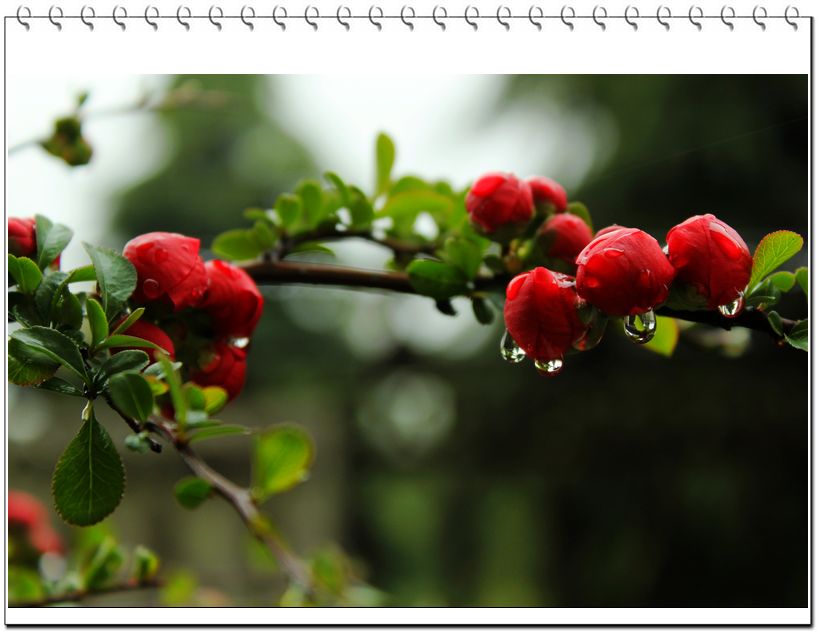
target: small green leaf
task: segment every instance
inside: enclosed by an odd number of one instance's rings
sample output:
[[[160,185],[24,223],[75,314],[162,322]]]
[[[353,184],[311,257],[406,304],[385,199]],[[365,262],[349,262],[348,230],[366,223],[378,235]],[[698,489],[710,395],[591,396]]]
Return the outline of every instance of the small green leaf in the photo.
[[[288,254],[305,253],[305,252],[320,253],[334,257],[335,255],[334,251],[322,243],[315,241],[306,241],[298,244],[293,247]]]
[[[84,243],[83,245],[94,265],[96,277],[102,297],[102,304],[106,315],[109,321],[117,314],[136,288],[137,278],[136,270],[129,260],[113,250]]]
[[[592,233],[594,232],[592,220],[590,213],[586,206],[583,203],[575,201],[568,204],[565,211],[582,219],[588,226]]]
[[[306,479],[313,459],[314,451],[310,436],[301,428],[289,425],[282,425],[264,433],[256,441],[254,459],[254,496],[262,499],[286,491]]]
[[[39,285],[42,279],[42,273],[40,269],[34,261],[26,257],[16,257],[12,254],[8,254],[8,272],[13,277],[22,293],[29,295],[33,294]]]
[[[443,257],[446,262],[455,266],[461,270],[469,280],[476,277],[481,265],[483,253],[489,241],[485,241],[482,244],[475,240],[459,237],[451,236],[444,241],[443,253]]]
[[[167,351],[154,343],[138,337],[120,334],[115,334],[110,336],[97,346],[98,350],[123,347],[124,348],[147,348],[157,350],[167,354]]]
[[[37,263],[40,269],[44,269],[58,257],[68,244],[72,238],[73,234],[72,230],[66,226],[59,224],[53,224],[48,218],[36,214],[35,219],[36,223]]]
[[[767,313],[767,318],[770,325],[774,332],[780,336],[784,336],[783,325],[782,320],[779,314],[775,311],[771,311]]]
[[[87,266],[80,267],[70,271],[67,279],[68,283],[94,281],[96,278],[96,274],[93,265],[85,265]]]
[[[108,391],[113,401],[124,413],[130,417],[143,422],[147,420],[153,411],[154,405],[153,393],[146,379],[140,375],[135,373],[126,372],[113,375],[109,381]]]
[[[788,271],[779,271],[767,277],[765,281],[769,281],[775,287],[782,292],[789,292],[794,286],[796,282],[795,274]]]
[[[82,324],[82,308],[78,297],[70,292],[65,292],[57,307],[55,318],[55,322],[58,328],[62,330],[79,331]],[[84,342],[80,336],[80,342]]]
[[[179,504],[188,509],[194,509],[203,503],[212,494],[212,487],[210,483],[198,477],[186,477],[179,481],[174,488],[174,494]]]
[[[474,314],[479,323],[486,325],[491,324],[494,319],[494,313],[486,300],[480,297],[472,297],[472,306]]]
[[[204,409],[209,415],[213,415],[222,409],[227,404],[228,398],[227,392],[223,388],[216,386],[209,386],[202,389],[205,398]]]
[[[86,302],[86,308],[91,334],[91,349],[95,348],[98,344],[108,337],[109,332],[108,323],[105,313],[101,305],[94,298],[89,298]]]
[[[752,291],[759,282],[800,251],[803,245],[803,238],[795,232],[785,230],[781,230],[766,235],[759,244],[753,256],[753,267],[748,288]]]
[[[65,288],[68,275],[62,272],[55,272],[45,276],[37,288],[34,294],[34,301],[43,323],[49,324],[55,319],[56,313],[56,309]]]
[[[124,442],[126,447],[132,451],[141,454],[146,454],[150,449],[150,445],[144,432],[142,433],[126,435]]]
[[[121,549],[112,536],[106,536],[97,547],[92,557],[83,571],[83,583],[86,588],[90,590],[96,589],[101,587],[112,578],[121,566],[124,561],[124,556]]]
[[[410,284],[419,293],[438,300],[447,299],[467,292],[467,279],[463,272],[457,267],[441,262],[425,259],[416,259],[410,263],[407,268]]]
[[[641,346],[643,348],[669,358],[673,355],[679,339],[679,327],[677,322],[673,317],[657,316],[656,331],[654,337],[647,343]]]
[[[145,307],[139,307],[132,311],[111,333],[111,335],[118,335],[126,331],[145,313]]]
[[[18,341],[11,339],[8,343],[8,380],[14,384],[22,386],[30,386],[42,383],[54,375],[59,367],[59,363]]]
[[[792,346],[803,351],[809,351],[808,320],[804,319],[796,323],[786,337],[787,342]]]
[[[346,205],[350,213],[351,224],[351,228],[356,229],[364,229],[370,226],[375,216],[374,208],[363,192],[356,187],[352,187],[348,202]]]
[[[33,326],[29,328],[17,330],[11,334],[11,338],[19,342],[69,369],[79,376],[84,382],[88,382],[88,377],[80,351],[76,343],[68,337],[56,330],[40,326]]]
[[[101,368],[104,373],[109,376],[120,373],[127,372],[139,372],[149,364],[149,356],[144,352],[140,350],[125,350],[113,355],[104,362]]]
[[[174,366],[168,358],[164,355],[159,358],[160,366],[171,395],[171,399],[174,410],[175,419],[180,425],[184,426],[187,418],[187,404],[185,396],[182,390],[181,382]]]
[[[252,432],[249,428],[241,425],[228,425],[224,424],[222,425],[214,426],[197,431],[189,440],[191,443],[213,438],[237,435],[248,435]]]
[[[265,219],[266,220],[257,220],[250,231],[253,239],[264,251],[268,250],[274,247],[277,237],[273,229],[270,221]]]
[[[39,384],[37,388],[77,397],[85,397],[83,391],[67,381],[57,377],[52,377]]]
[[[805,295],[808,295],[808,267],[799,267],[795,272],[796,280]]]
[[[132,577],[135,582],[140,585],[151,581],[157,576],[159,568],[159,558],[152,550],[139,544],[134,550],[133,556],[134,560]]]
[[[79,432],[69,444],[57,463],[52,480],[52,491],[57,511],[67,523],[79,526],[93,525],[112,513],[120,502],[124,491],[125,481],[124,467],[110,437],[94,416],[89,404],[83,425]]]
[[[283,228],[290,230],[296,225],[301,214],[301,209],[302,205],[299,197],[292,194],[282,194],[276,199],[275,210]]]
[[[396,152],[394,143],[390,137],[384,133],[380,133],[377,138],[376,143],[376,195],[380,195],[388,191],[391,181],[391,174],[395,159]]]
[[[301,207],[302,211],[301,216],[300,228],[305,229],[311,229],[318,225],[324,217],[324,193],[320,183],[315,180],[304,180],[299,183],[296,188],[296,193],[301,199]]]
[[[243,261],[255,259],[263,253],[265,249],[258,241],[252,231],[243,229],[234,229],[222,233],[215,238],[211,248],[216,255],[224,259],[232,261]]]
[[[342,205],[347,206],[350,201],[350,191],[346,183],[334,172],[329,171],[324,174],[325,179],[333,185],[338,192]]]

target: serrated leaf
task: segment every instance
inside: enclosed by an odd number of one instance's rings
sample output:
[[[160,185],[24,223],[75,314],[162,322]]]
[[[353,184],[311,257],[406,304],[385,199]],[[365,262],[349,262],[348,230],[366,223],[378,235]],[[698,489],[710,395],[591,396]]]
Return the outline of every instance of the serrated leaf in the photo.
[[[98,350],[123,347],[124,348],[147,348],[157,350],[166,353],[168,352],[153,342],[135,336],[119,334],[115,334],[110,336],[97,346]]]
[[[42,272],[34,261],[26,257],[17,257],[9,253],[8,256],[8,272],[16,282],[19,289],[22,293],[29,295],[33,294],[39,285],[43,277]]]
[[[83,391],[67,381],[58,377],[52,377],[39,384],[37,388],[64,394],[77,397],[84,397]]]
[[[8,343],[8,380],[14,384],[22,386],[30,386],[39,384],[51,377],[55,374],[60,365],[48,357],[11,338]]]
[[[87,243],[82,243],[94,266],[96,277],[102,297],[102,305],[109,321],[118,313],[136,288],[137,278],[136,270],[129,260],[111,249],[91,245]]]
[[[179,481],[174,488],[174,495],[179,504],[188,509],[194,509],[203,503],[211,494],[213,489],[210,483],[198,477],[186,477]]]
[[[11,338],[36,351],[40,354],[69,369],[79,376],[84,382],[88,382],[88,377],[80,351],[75,342],[57,330],[40,326],[33,326],[29,328],[17,330],[11,334]]]
[[[759,282],[800,251],[803,245],[803,238],[795,232],[785,230],[781,230],[766,235],[759,244],[753,256],[753,266],[748,288],[752,291]]]
[[[384,133],[380,133],[377,137],[376,142],[376,195],[380,195],[386,192],[389,188],[391,181],[391,174],[394,163],[396,151],[394,143],[390,137]]]
[[[458,268],[449,264],[425,259],[416,259],[411,262],[407,268],[410,284],[419,293],[437,300],[444,300],[467,292],[467,279],[463,272]]]
[[[267,431],[256,440],[254,454],[254,497],[261,499],[286,491],[305,480],[314,455],[311,437],[301,428],[289,425],[283,425]]]
[[[52,223],[48,218],[40,215],[35,215],[36,226],[37,258],[37,264],[41,270],[46,268],[50,264],[58,257],[68,244],[72,238],[73,234],[72,230],[66,226]]]
[[[800,288],[801,288],[805,295],[809,295],[808,289],[809,285],[808,280],[808,267],[799,267],[795,272],[796,280]]]
[[[566,208],[565,212],[576,216],[583,220],[586,223],[593,234],[594,230],[591,216],[589,211],[583,203],[575,201],[568,204]]]
[[[139,372],[149,364],[149,356],[144,352],[140,350],[124,350],[124,351],[114,354],[103,363],[101,370],[108,376],[124,372]]]
[[[137,373],[126,372],[116,374],[110,377],[108,387],[108,392],[114,402],[124,413],[130,417],[143,422],[147,420],[153,411],[154,405],[153,393],[146,379]]]
[[[673,317],[657,316],[656,330],[654,336],[649,342],[640,346],[643,348],[669,358],[673,355],[679,339],[679,327],[677,322]]]
[[[809,339],[808,320],[805,319],[797,322],[786,336],[786,341],[792,346],[800,350],[808,352],[809,350]]]
[[[212,250],[217,256],[230,261],[243,261],[255,259],[263,253],[265,249],[257,240],[252,231],[243,229],[234,229],[222,233],[216,237],[212,244]]]
[[[93,525],[112,513],[119,504],[124,493],[125,479],[124,467],[108,433],[91,412],[85,415],[85,420],[79,432],[69,444],[57,463],[52,480],[52,492],[58,513],[69,524],[80,526]]]
[[[109,333],[108,322],[103,308],[94,298],[89,298],[86,302],[86,311],[89,323],[91,334],[91,347],[94,348],[107,337]]]

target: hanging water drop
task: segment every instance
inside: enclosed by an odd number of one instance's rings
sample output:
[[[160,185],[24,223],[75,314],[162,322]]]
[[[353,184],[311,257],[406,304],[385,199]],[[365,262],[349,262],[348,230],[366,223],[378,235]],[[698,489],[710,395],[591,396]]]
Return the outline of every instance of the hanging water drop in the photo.
[[[230,340],[230,344],[235,347],[242,349],[247,347],[251,340],[247,337],[241,337],[239,338],[233,338]]]
[[[667,256],[669,253],[669,247],[666,243],[662,248],[662,252]]]
[[[142,290],[144,294],[147,298],[151,300],[155,299],[159,297],[161,293],[161,288],[159,283],[156,279],[148,278],[143,282],[142,286]]]
[[[564,364],[563,359],[557,358],[559,359],[543,360],[536,360],[534,364],[538,372],[542,375],[550,377],[556,376],[562,371]]]
[[[728,304],[718,306],[718,310],[723,317],[730,318],[735,318],[743,311],[745,303],[744,298],[744,294],[740,292],[738,297],[732,302]]]
[[[510,363],[521,363],[525,358],[525,353],[516,343],[507,330],[506,330],[502,338],[500,351],[503,359]]]
[[[648,310],[647,312],[636,315],[628,315],[624,321],[624,329],[626,334],[631,341],[640,344],[644,344],[650,341],[654,336],[656,329],[656,318],[653,310]]]

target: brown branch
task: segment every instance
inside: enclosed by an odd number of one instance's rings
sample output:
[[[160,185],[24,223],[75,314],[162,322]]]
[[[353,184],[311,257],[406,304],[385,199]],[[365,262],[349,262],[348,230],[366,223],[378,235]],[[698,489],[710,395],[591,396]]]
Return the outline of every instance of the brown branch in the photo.
[[[158,580],[153,579],[140,582],[130,581],[95,589],[89,589],[77,590],[45,597],[34,600],[26,600],[15,602],[10,602],[8,606],[14,608],[24,608],[41,607],[66,602],[76,602],[87,598],[122,592],[155,588],[161,587],[162,583]]]
[[[293,283],[375,289],[414,294],[418,294],[409,281],[408,275],[402,272],[376,271],[324,264],[282,261],[278,262],[256,262],[243,266],[256,282],[263,284],[278,284]],[[778,341],[781,337],[772,329],[763,311],[751,308],[746,309],[735,318],[726,318],[716,311],[699,311],[677,310],[664,307],[657,310],[657,314],[729,330],[736,326],[767,333]],[[503,291],[510,278],[502,275],[491,277],[478,277],[473,284],[476,291]],[[782,319],[784,333],[788,333],[797,322],[790,319]]]

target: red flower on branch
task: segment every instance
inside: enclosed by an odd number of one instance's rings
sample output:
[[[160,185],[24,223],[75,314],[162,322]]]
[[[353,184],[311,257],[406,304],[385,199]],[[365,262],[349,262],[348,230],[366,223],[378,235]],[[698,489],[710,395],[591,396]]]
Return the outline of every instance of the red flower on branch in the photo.
[[[36,221],[32,218],[22,218],[10,217],[8,220],[8,242],[9,252],[18,257],[31,257],[36,254],[37,250],[36,241]]]
[[[616,316],[636,315],[647,312],[665,301],[674,277],[675,271],[655,239],[639,229],[621,228],[597,237],[583,249],[575,261],[578,265],[576,283],[578,294],[590,303],[609,315]]]
[[[147,321],[142,320],[138,320],[121,334],[137,337],[153,343],[164,349],[171,360],[175,360],[175,348],[173,342],[166,332],[156,325]],[[146,352],[153,363],[157,360],[156,355],[161,352],[150,348],[112,348],[112,354],[125,349],[138,349]]]
[[[227,393],[230,400],[238,396],[244,385],[246,370],[246,350],[219,340],[200,354],[199,367],[191,371],[190,378],[193,382],[203,387],[208,386],[217,386],[223,388]]]
[[[203,262],[199,256],[200,240],[179,234],[163,232],[153,232],[136,237],[126,244],[123,254],[137,268],[138,282],[132,298],[138,303],[143,304],[168,299],[176,310],[197,306],[201,301],[207,288],[207,277]]]
[[[566,213],[561,213],[549,217],[539,229],[538,234],[543,253],[547,256],[557,258],[573,265],[577,256],[582,250],[593,238],[590,228],[582,219],[574,215]]]
[[[46,508],[39,500],[27,493],[15,490],[8,490],[8,524],[10,533],[18,532],[27,538],[32,547],[41,553],[51,552],[60,553],[63,549],[62,542],[59,536],[51,526]]]
[[[565,211],[567,204],[567,195],[565,189],[557,182],[549,178],[540,176],[531,178],[528,181],[533,197],[533,201],[538,208],[550,205],[559,213]]]
[[[255,282],[244,270],[221,260],[213,260],[205,264],[208,281],[208,289],[202,302],[199,307],[208,313],[213,319],[215,331],[221,335],[233,337],[250,337],[261,316],[263,308],[263,299]]]
[[[532,194],[529,185],[512,174],[498,173],[490,173],[483,176],[474,183],[466,197],[466,208],[473,224],[486,233],[493,234],[502,229],[507,229],[512,232],[522,230],[532,218],[534,209]]]

